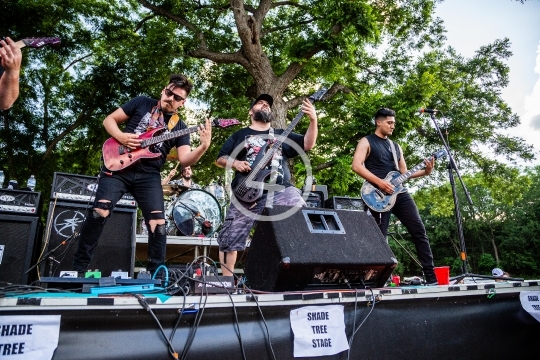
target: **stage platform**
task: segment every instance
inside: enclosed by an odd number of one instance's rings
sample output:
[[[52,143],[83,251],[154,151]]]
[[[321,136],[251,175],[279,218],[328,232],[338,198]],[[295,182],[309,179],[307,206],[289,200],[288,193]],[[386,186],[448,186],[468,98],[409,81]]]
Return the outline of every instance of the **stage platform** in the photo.
[[[0,299],[0,316],[23,315],[31,319],[46,315],[60,315],[59,343],[52,359],[58,360],[99,359],[173,359],[158,326],[162,326],[167,337],[174,333],[171,343],[180,358],[202,360],[209,359],[294,359],[294,336],[291,326],[291,314],[307,306],[323,311],[333,305],[343,306],[345,333],[351,349],[331,356],[309,356],[304,359],[500,359],[538,357],[538,340],[540,336],[540,323],[521,306],[520,295],[533,299],[540,293],[540,281],[527,280],[522,282],[494,282],[490,281],[444,286],[411,286],[353,290],[331,290],[315,292],[263,293],[250,292],[199,296],[169,296],[163,293],[146,293],[142,295],[143,303],[132,294],[98,294],[37,292],[26,294],[13,292]]]

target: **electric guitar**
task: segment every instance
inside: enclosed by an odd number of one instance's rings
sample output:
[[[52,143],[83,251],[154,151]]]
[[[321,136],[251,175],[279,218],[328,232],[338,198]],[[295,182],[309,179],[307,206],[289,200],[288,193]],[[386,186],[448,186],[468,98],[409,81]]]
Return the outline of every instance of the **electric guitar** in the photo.
[[[252,203],[258,200],[262,195],[264,191],[264,186],[270,176],[276,175],[275,171],[265,168],[271,161],[275,154],[281,147],[287,137],[305,114],[300,110],[299,112],[284,132],[276,138],[278,140],[269,147],[268,143],[262,146],[251,166],[252,170],[247,174],[237,173],[232,184],[233,192],[238,200],[248,203]],[[326,87],[321,89],[308,98],[312,103],[321,99],[327,92]]]
[[[371,209],[378,212],[389,212],[395,204],[396,197],[400,193],[404,193],[407,189],[401,184],[416,172],[426,166],[423,161],[414,167],[403,174],[402,174],[397,171],[392,171],[388,173],[384,180],[391,183],[394,187],[394,192],[391,194],[387,194],[369,182],[364,182],[361,189],[361,196],[365,204]],[[444,157],[448,154],[444,148],[431,155],[436,159]]]
[[[139,139],[143,139],[139,148],[132,149],[125,146],[112,137],[105,141],[103,145],[102,151],[105,167],[112,171],[119,171],[131,165],[144,158],[156,158],[162,155],[160,151],[154,151],[153,145],[160,143],[164,141],[180,137],[197,131],[200,127],[194,126],[188,128],[162,134],[166,129],[163,127],[153,129],[139,135]],[[241,124],[237,119],[214,119],[211,126],[215,127],[224,128]]]
[[[26,38],[15,42],[15,45],[19,47],[19,48],[23,48],[27,46],[33,48],[40,48],[45,46],[46,45],[51,45],[55,46],[60,44],[61,40],[57,37],[46,37],[44,38]]]

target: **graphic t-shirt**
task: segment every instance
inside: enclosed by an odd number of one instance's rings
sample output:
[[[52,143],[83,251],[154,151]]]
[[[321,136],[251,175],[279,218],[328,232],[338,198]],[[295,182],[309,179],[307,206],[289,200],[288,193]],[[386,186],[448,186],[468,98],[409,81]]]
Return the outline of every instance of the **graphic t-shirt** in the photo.
[[[230,156],[239,146],[241,149],[235,157],[238,161],[247,161],[253,170],[253,163],[260,151],[265,145],[277,141],[276,137],[284,132],[284,129],[274,129],[274,140],[268,138],[270,131],[259,131],[246,127],[236,132],[230,136],[222,147],[217,157],[218,159],[223,156]],[[277,175],[276,184],[288,186],[293,186],[290,182],[291,177],[289,169],[287,164],[287,160],[298,155],[298,152],[287,143],[283,143],[282,148],[276,152],[273,158],[266,167],[268,169],[277,170]],[[290,133],[287,138],[297,144],[302,150],[304,147],[304,136],[296,133]]]
[[[121,106],[126,115],[130,117],[126,122],[124,132],[141,134],[149,130],[149,126],[151,118],[151,111],[158,101],[145,96],[137,96]],[[160,152],[162,156],[151,159],[143,159],[135,166],[144,171],[154,173],[159,172],[166,160],[166,156],[173,147],[179,147],[185,145],[190,145],[190,134],[156,144],[152,146],[152,152]],[[183,121],[179,121],[171,131],[175,131],[184,129],[188,127]],[[173,114],[164,113],[164,118],[166,125]]]

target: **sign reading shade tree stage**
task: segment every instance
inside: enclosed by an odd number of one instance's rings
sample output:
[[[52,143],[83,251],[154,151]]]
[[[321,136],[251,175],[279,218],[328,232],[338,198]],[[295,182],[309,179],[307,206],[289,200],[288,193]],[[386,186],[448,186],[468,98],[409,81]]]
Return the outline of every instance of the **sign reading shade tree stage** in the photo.
[[[51,359],[58,344],[60,324],[60,315],[50,315],[28,316],[4,316],[0,317],[0,359],[18,359],[25,360],[29,359],[36,360],[49,360]]]
[[[349,349],[348,343],[346,339],[344,317],[344,307],[341,305],[329,305],[327,306],[309,306],[297,309],[291,310],[290,315],[291,327],[294,334],[294,357],[307,357],[333,355],[343,351]]]

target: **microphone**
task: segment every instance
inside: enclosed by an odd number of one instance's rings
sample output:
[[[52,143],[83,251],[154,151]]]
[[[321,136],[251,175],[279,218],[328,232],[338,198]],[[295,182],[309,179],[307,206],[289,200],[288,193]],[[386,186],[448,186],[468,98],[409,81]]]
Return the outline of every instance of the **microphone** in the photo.
[[[431,113],[433,114],[439,111],[440,110],[434,109],[421,108],[417,111],[421,114],[424,113]]]

